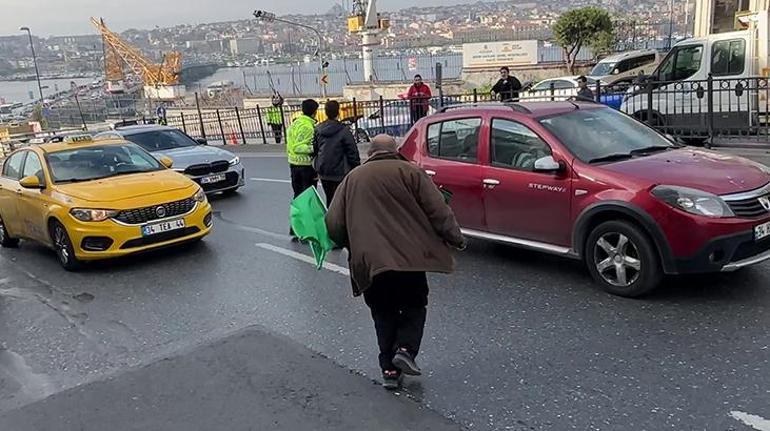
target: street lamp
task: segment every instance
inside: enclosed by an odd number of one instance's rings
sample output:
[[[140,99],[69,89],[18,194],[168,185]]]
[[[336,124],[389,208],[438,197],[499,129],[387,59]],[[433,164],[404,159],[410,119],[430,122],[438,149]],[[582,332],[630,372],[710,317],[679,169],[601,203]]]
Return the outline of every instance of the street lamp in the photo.
[[[39,88],[40,100],[42,106],[44,99],[39,71],[32,36],[31,31],[29,27],[21,27],[19,31],[26,31],[28,35],[31,50],[33,59],[38,87]]]
[[[266,22],[279,22],[307,29],[315,33],[318,40],[318,47],[314,55],[314,56],[319,57],[321,52],[323,52],[323,38],[318,29],[304,24],[279,18],[273,13],[261,10],[256,10],[252,13],[256,19]],[[320,63],[323,78],[326,77],[326,70],[329,64],[321,58]],[[321,90],[321,98],[327,98],[326,86],[324,82],[320,82]]]

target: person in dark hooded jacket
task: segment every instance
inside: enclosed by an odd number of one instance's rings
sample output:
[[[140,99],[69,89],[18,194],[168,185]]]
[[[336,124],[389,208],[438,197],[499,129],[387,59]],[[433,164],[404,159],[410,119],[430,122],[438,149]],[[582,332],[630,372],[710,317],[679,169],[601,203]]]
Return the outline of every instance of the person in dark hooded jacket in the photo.
[[[325,104],[325,112],[328,119],[316,126],[314,138],[314,167],[321,181],[327,201],[327,206],[331,205],[336,189],[348,173],[354,168],[360,165],[360,156],[354,137],[348,126],[338,121],[340,106],[337,101],[330,101]]]

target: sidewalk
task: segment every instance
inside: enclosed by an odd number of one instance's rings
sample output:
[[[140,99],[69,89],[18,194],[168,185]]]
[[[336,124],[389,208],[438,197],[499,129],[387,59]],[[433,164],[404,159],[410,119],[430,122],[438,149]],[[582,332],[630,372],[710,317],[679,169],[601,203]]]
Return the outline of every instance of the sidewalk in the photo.
[[[175,431],[216,430],[288,430],[292,431],[313,430],[461,430],[458,425],[406,398],[389,393],[367,378],[354,374],[288,339],[270,334],[260,328],[251,327],[211,343],[105,379],[55,394],[46,399],[0,416],[0,430],[27,431],[95,431],[152,430]]]

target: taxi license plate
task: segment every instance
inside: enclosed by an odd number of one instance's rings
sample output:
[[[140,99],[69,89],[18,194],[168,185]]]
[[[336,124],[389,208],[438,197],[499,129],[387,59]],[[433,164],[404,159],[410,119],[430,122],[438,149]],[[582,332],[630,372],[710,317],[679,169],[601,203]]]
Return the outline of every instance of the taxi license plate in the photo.
[[[206,176],[208,177],[203,177],[201,180],[201,184],[210,184],[220,182],[225,180],[227,175],[223,174],[215,174],[217,175]]]
[[[768,222],[757,226],[755,226],[754,231],[755,241],[758,241],[770,236],[770,222]]]
[[[185,227],[185,221],[181,219],[171,221],[149,224],[142,226],[142,236],[149,236],[174,230],[181,229]]]

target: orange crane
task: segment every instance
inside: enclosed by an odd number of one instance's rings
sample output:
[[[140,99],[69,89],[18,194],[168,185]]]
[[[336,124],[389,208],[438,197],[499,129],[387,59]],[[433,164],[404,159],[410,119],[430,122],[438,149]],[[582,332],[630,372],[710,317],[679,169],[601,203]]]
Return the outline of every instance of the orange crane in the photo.
[[[101,34],[105,45],[105,71],[107,80],[115,82],[123,79],[123,64],[128,65],[131,70],[142,79],[145,87],[145,94],[149,97],[174,99],[183,96],[184,87],[179,84],[179,80],[181,68],[181,53],[173,51],[165,54],[160,64],[153,63],[135,47],[128,43],[106,27],[103,19],[91,18],[91,22]]]

